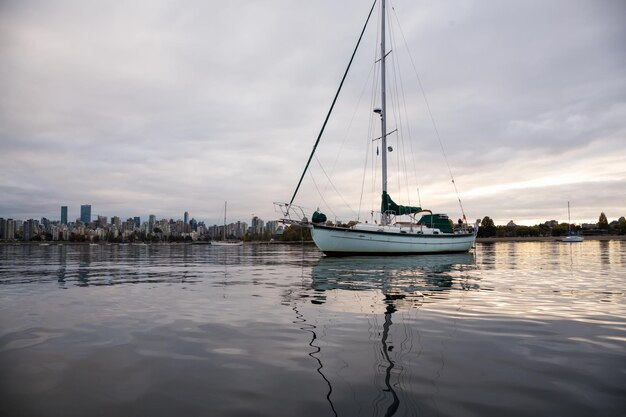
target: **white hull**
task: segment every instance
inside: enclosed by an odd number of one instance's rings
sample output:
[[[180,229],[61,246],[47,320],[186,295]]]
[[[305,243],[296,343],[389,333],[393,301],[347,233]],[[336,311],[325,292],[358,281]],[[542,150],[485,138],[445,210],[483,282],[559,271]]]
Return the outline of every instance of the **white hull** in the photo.
[[[564,242],[568,243],[581,242],[584,240],[582,236],[572,235],[568,236],[566,236],[561,238],[561,241]]]
[[[351,228],[344,228],[312,225],[312,238],[319,249],[328,255],[340,256],[345,255],[379,255],[465,252],[469,251],[475,243],[476,234],[426,234],[368,231]]]
[[[242,246],[243,244],[243,242],[227,242],[219,241],[210,242],[212,246]]]

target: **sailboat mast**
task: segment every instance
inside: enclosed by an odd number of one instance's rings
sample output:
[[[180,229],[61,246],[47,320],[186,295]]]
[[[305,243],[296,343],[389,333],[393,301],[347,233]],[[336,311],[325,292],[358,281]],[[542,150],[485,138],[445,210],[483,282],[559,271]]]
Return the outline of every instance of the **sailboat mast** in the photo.
[[[227,202],[225,201],[224,219],[223,237],[224,242],[226,239],[226,218]]]
[[[571,232],[571,225],[570,208],[570,203],[568,200],[568,232]]]
[[[385,0],[381,0],[381,5],[381,86],[381,125],[382,169],[382,194],[384,195],[387,191],[387,151],[386,138],[387,134],[386,129],[386,66],[385,62],[386,58],[385,33],[386,12],[385,9]],[[381,213],[381,223],[383,226],[387,224],[387,213]]]

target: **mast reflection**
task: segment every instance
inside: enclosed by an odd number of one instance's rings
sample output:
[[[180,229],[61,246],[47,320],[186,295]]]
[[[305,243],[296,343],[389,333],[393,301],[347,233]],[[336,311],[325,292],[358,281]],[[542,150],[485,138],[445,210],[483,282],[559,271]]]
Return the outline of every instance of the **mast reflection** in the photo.
[[[406,370],[397,360],[412,351],[412,346],[398,346],[401,351],[394,354],[392,331],[394,315],[400,311],[412,311],[426,303],[445,298],[453,288],[465,290],[477,288],[463,286],[463,269],[472,269],[476,262],[472,253],[448,255],[423,255],[415,257],[377,257],[321,258],[311,271],[311,284],[299,294],[300,300],[307,300],[311,304],[335,310],[340,309],[347,312],[367,313],[384,316],[382,332],[377,332],[379,347],[373,368],[382,370],[377,377],[381,383],[372,408],[374,415],[394,416],[400,410],[418,412],[410,408],[411,404],[402,404],[403,384],[399,376]],[[326,398],[334,416],[339,415],[342,408],[333,397],[333,369],[329,369],[323,362],[322,347],[333,345],[335,341],[329,339],[329,332],[325,330],[323,334],[324,344],[319,337],[317,326],[306,319],[305,305],[295,304],[294,310],[301,329],[311,334],[309,345],[313,350],[308,354],[318,362],[317,371],[322,377],[328,387]],[[330,303],[328,296],[336,297],[340,294],[355,295],[355,291],[366,297],[359,296],[360,306],[349,303]]]

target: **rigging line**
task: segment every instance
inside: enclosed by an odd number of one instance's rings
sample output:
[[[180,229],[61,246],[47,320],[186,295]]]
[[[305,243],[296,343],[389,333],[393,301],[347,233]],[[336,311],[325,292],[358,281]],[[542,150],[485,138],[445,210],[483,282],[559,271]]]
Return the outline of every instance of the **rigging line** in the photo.
[[[359,203],[357,220],[360,220],[360,217],[366,177],[368,163],[371,143],[370,139],[373,135],[374,118],[371,112],[368,121],[368,131],[367,135],[366,148],[362,181],[361,193]],[[378,77],[378,66],[374,64],[369,74],[373,73],[370,94],[370,109],[374,108],[376,97],[376,88]],[[374,52],[373,54],[375,63],[378,50],[378,43],[379,31],[376,31],[376,41],[374,45]],[[372,155],[372,163],[374,160]]]
[[[374,130],[374,126],[377,121],[374,115],[376,113],[370,113],[369,123],[370,135],[368,138],[368,142],[372,148],[372,157],[371,161],[372,165],[371,172],[372,174],[370,184],[370,213],[374,213],[374,197],[376,194],[376,176],[378,164],[377,159],[379,155],[378,150],[378,146],[376,143],[376,157],[374,157],[374,142],[369,140],[371,137]],[[375,70],[371,93],[371,110],[377,107],[376,103],[379,98],[376,87],[379,85],[380,75],[380,66],[375,65]],[[381,23],[379,19],[376,34],[376,41],[374,45],[374,58],[375,62],[379,62],[377,58],[380,51],[379,47],[380,41],[380,27]]]
[[[358,110],[363,97],[365,93],[368,82],[373,72],[375,65],[372,65],[369,72],[364,86],[358,99],[356,106],[341,144],[337,153],[331,169],[328,178],[333,175],[338,161],[349,135],[351,130]],[[329,181],[324,186],[323,194],[325,195],[328,188]]]
[[[365,179],[369,157],[369,142],[366,147],[366,156],[363,169],[362,183],[360,197],[359,201],[357,221],[361,220],[360,219],[360,216],[362,204],[364,189]],[[369,133],[368,136],[369,138]]]
[[[335,95],[329,110],[317,138],[300,179],[287,207],[287,213],[288,213],[295,198],[312,159],[325,129],[327,123],[334,108],[336,102],[344,83],[357,51],[375,6],[377,0],[374,0],[371,8],[358,40],[343,76],[338,89]]]
[[[369,158],[371,143],[369,139],[372,135],[373,129],[373,120],[374,118],[370,116],[369,118],[367,138],[366,144],[364,166],[363,171],[361,191],[359,203],[358,214],[357,220],[359,220],[361,211],[365,182],[366,175]],[[372,88],[372,95],[370,99],[371,104],[370,108],[373,108],[374,96],[374,88]],[[372,76],[372,85],[375,86],[377,77],[376,78],[376,72],[373,78]]]
[[[315,180],[311,172],[309,170],[309,175],[319,195],[320,195],[321,201],[323,201],[325,206],[328,210],[330,210],[334,217],[336,217],[336,215],[332,209],[328,204],[323,197]]]
[[[323,363],[318,355],[321,351],[321,347],[315,343],[318,337],[316,332],[317,326],[308,323],[303,314],[298,309],[296,304],[292,309],[296,314],[296,321],[292,322],[297,325],[301,325],[300,330],[311,333],[312,338],[308,345],[315,350],[308,353],[308,356],[314,359],[318,364],[317,373],[321,375],[328,387],[328,391],[326,397],[327,400],[335,417],[339,416],[338,415],[331,397],[332,397],[333,388],[330,381],[322,371],[324,367]],[[307,329],[303,326],[309,327]]]
[[[397,61],[394,54],[391,58],[391,63],[394,70],[391,74],[390,73],[393,86],[393,92],[396,94],[391,94],[391,103],[393,118],[396,127],[402,127],[400,113],[400,107],[398,97],[399,98],[397,76],[399,70],[397,66]],[[400,154],[399,149],[396,149],[396,176],[398,191],[398,195],[401,195],[401,182],[402,180]],[[391,29],[391,25],[389,23],[389,39],[393,49],[395,46],[393,39],[393,33]]]
[[[406,143],[404,131],[405,122],[408,132],[408,119],[409,121],[404,92],[404,86],[400,64],[399,56],[395,55],[392,59],[395,69],[395,75],[394,79],[396,91],[396,96],[395,98],[397,102],[399,123],[400,127],[399,139],[402,146],[402,160],[404,172],[405,185],[406,189],[408,204],[411,205],[411,196],[409,184],[409,172],[407,166],[407,160]],[[393,48],[396,49],[396,40],[394,28],[390,21],[390,38]],[[405,118],[403,119],[403,110]]]
[[[407,121],[406,125],[406,129],[408,137],[409,147],[411,153],[411,157],[410,159],[412,163],[414,179],[416,183],[417,187],[418,199],[418,206],[422,207],[420,194],[419,193],[419,189],[417,169],[415,157],[415,152],[413,148],[413,139],[410,122],[409,124],[408,120],[410,120],[407,109],[406,98],[403,79],[401,73],[399,73],[400,79],[402,101],[405,113],[405,118]],[[408,177],[408,168],[407,170],[407,179]]]
[[[371,171],[369,195],[370,195],[370,213],[373,213],[374,209],[374,201],[373,197],[375,194],[375,182],[376,168],[378,156],[378,145],[377,145],[371,144],[372,148]],[[376,155],[374,155],[374,146],[376,146]]]
[[[458,190],[454,178],[447,156],[446,152],[444,147],[436,124],[422,83],[416,68],[415,63],[408,47],[407,41],[399,21],[395,8],[392,5],[392,9],[396,18],[397,24],[404,41],[412,65],[417,78],[419,87],[421,91],[430,118],[437,138],[444,157],[444,160],[448,169],[455,192],[464,218],[465,218],[465,214]]]
[[[399,110],[398,95],[397,74],[398,72],[396,62],[396,54],[392,54],[390,57],[391,63],[393,70],[390,75],[390,78],[393,88],[388,91],[394,94],[389,94],[391,103],[391,108],[394,122],[396,126],[396,131],[402,127],[398,119]],[[396,170],[397,192],[400,196],[402,187],[401,188],[402,175],[401,171],[400,154],[399,149],[396,149]],[[388,33],[389,35],[388,39],[393,52],[395,46],[393,39],[390,22],[386,25],[389,29]],[[396,148],[398,144],[398,138],[396,138]]]
[[[341,199],[348,209],[358,216],[356,212],[352,208],[346,201],[343,197],[343,196],[338,190],[335,186],[326,172],[323,167],[317,156],[313,156],[327,179],[327,184],[331,185],[333,189]]]

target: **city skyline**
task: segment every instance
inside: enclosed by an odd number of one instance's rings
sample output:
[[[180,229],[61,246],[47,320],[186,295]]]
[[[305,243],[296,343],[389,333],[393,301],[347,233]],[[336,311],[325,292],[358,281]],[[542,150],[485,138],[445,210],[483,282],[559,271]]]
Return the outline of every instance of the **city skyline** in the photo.
[[[67,206],[61,206],[61,220],[45,218],[35,219],[5,218],[0,215],[0,241],[21,241],[42,240],[82,242],[87,241],[93,242],[106,241],[110,242],[159,241],[218,240],[226,238],[268,240],[273,236],[282,235],[284,228],[280,221],[274,220],[265,221],[257,216],[252,217],[249,224],[239,220],[227,223],[208,225],[204,222],[189,217],[189,212],[184,212],[184,219],[166,218],[158,219],[153,213],[142,222],[140,216],[130,217],[124,220],[118,216],[105,216],[97,214],[94,219],[87,221],[86,216],[90,213],[91,205],[83,204],[81,208],[81,217],[75,221],[63,222],[63,217],[67,215]]]
[[[0,5],[0,56],[5,64],[0,71],[0,146],[3,152],[0,173],[0,217],[10,218],[58,218],[60,205],[69,206],[68,222],[78,218],[76,210],[87,201],[94,215],[181,217],[186,210],[193,217],[220,225],[224,200],[228,200],[228,219],[279,218],[271,203],[289,201],[368,11],[369,2],[354,0],[293,4],[277,1],[224,4],[190,1],[183,8],[157,0],[126,5],[107,2],[5,2]],[[623,76],[626,4],[622,1],[490,1],[463,4],[447,1],[418,3],[398,0],[391,5],[402,12],[401,23],[443,141],[468,220],[489,216],[497,223],[536,224],[549,219],[567,221],[567,201],[571,202],[572,223],[596,222],[601,211],[611,220],[626,215],[626,80]],[[359,208],[363,168],[363,148],[351,137],[342,153],[342,172],[332,178],[340,194],[320,194],[312,178],[329,191],[323,171],[314,165],[294,203],[345,221],[379,206],[380,191],[364,192],[364,206]],[[414,204],[417,185],[422,207],[461,217],[445,164],[437,150],[428,115],[415,107],[415,161],[420,174],[410,190]],[[362,70],[351,73],[316,156],[330,174],[354,109],[345,103],[358,101],[372,60],[366,49],[355,57]],[[413,87],[409,99],[420,101],[419,91]]]
[[[221,217],[214,221],[207,219],[202,219],[192,216],[188,211],[184,211],[182,216],[158,216],[154,214],[150,214],[135,216],[121,216],[114,214],[91,214],[89,222],[85,222],[81,217],[86,207],[90,213],[91,208],[90,204],[80,204],[81,215],[72,220],[72,217],[66,215],[69,211],[69,206],[60,206],[60,215],[58,218],[54,216],[13,217],[0,215],[0,218],[20,221],[46,219],[46,221],[57,222],[62,225],[79,222],[85,224],[89,224],[104,219],[107,224],[109,223],[113,224],[115,218],[119,221],[133,221],[137,229],[144,223],[154,223],[158,221],[182,221],[185,225],[193,222],[203,224],[207,226],[224,226],[223,212]],[[534,224],[524,224],[516,222],[512,219],[504,222],[495,222],[496,225],[503,226],[509,224],[532,226],[543,224],[568,224],[568,219],[563,220],[559,218],[546,218]],[[607,218],[609,222],[616,221],[626,216],[622,215],[614,217],[606,216],[606,213],[600,212],[597,219],[593,219],[589,221],[576,221],[571,218],[571,224],[578,225],[592,225],[598,223],[598,219],[603,215]],[[238,223],[243,223],[247,220],[237,219],[230,219],[226,222],[228,226]],[[258,219],[265,222],[262,218],[254,214],[250,217],[252,225]],[[328,220],[332,222],[347,222],[353,219],[333,219]],[[279,216],[270,219],[271,222],[279,222],[283,217]],[[68,222],[63,222],[64,211]],[[485,217],[495,220],[490,216],[485,214],[481,220]],[[148,219],[143,222],[142,219]]]
[[[187,211],[183,212],[182,216],[158,216],[154,214],[147,214],[144,216],[121,216],[114,214],[101,214],[103,213],[91,214],[91,204],[80,204],[80,214],[74,218],[68,216],[69,210],[69,206],[60,206],[60,216],[37,216],[25,217],[15,216],[13,217],[0,215],[0,218],[22,221],[44,219],[51,222],[58,222],[60,225],[81,222],[79,223],[88,224],[104,219],[107,224],[113,224],[117,221],[133,221],[136,227],[140,227],[143,222],[153,222],[166,220],[173,221],[181,221],[185,224],[189,224],[193,222],[208,224],[207,220],[203,219],[197,219]],[[223,226],[225,218],[221,217],[219,221],[212,222],[214,226]],[[239,219],[232,219],[226,224],[228,225],[244,221]],[[257,219],[264,221],[253,213],[250,218],[253,223]],[[86,221],[86,217],[82,216],[88,216],[90,220]],[[273,219],[269,221],[277,221],[277,219]],[[140,219],[148,219],[143,221]]]

